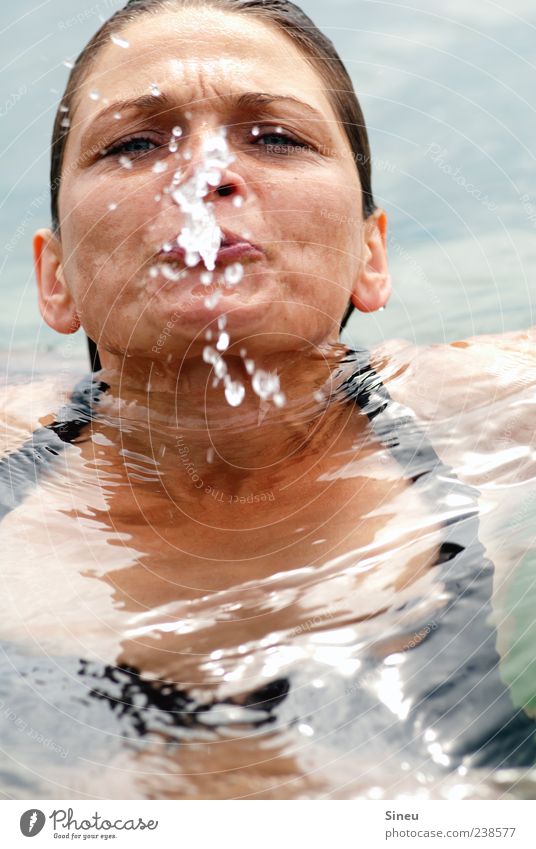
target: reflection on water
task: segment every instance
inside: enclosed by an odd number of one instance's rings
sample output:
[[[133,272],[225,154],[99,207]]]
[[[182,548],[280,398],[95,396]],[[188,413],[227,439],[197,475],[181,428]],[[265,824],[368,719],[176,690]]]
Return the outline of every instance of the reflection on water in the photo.
[[[2,621],[0,664],[0,744],[5,753],[0,773],[1,793],[14,798],[321,798],[398,798],[407,794],[436,798],[522,798],[534,796],[534,775],[528,771],[536,760],[533,629],[534,528],[536,479],[530,422],[534,420],[534,382],[520,380],[502,410],[484,381],[479,405],[440,416],[428,428],[435,452],[409,409],[389,398],[381,383],[413,368],[414,349],[400,349],[397,360],[369,367],[365,352],[350,352],[341,365],[335,403],[345,406],[357,422],[355,441],[332,454],[313,488],[301,494],[306,509],[291,516],[274,472],[269,529],[263,529],[264,504],[250,504],[252,535],[230,534],[226,550],[211,549],[210,514],[203,533],[184,518],[199,496],[175,505],[165,476],[182,462],[157,446],[150,457],[134,450],[137,422],[125,419],[122,433],[109,410],[105,386],[81,384],[71,408],[17,451],[28,435],[12,408],[7,433],[11,459],[2,461]],[[24,391],[40,397],[40,386],[17,387],[24,407]],[[237,519],[230,502],[229,529]]]

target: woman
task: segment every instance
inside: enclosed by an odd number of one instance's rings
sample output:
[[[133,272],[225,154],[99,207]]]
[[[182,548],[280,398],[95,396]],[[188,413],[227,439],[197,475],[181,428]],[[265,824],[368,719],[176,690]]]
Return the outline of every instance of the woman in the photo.
[[[75,64],[56,119],[52,152],[52,228],[39,230],[33,241],[40,307],[45,322],[62,334],[83,328],[98,349],[95,380],[80,384],[68,406],[4,460],[13,497],[2,524],[8,550],[28,528],[36,569],[9,572],[12,605],[5,636],[14,642],[10,662],[24,679],[32,670],[21,643],[46,654],[51,681],[61,676],[63,694],[48,702],[37,688],[41,726],[83,704],[77,736],[66,718],[58,739],[68,753],[65,765],[43,760],[39,792],[131,796],[291,796],[365,793],[373,775],[388,794],[423,780],[439,795],[444,773],[472,767],[527,766],[534,762],[532,723],[500,681],[495,631],[490,622],[493,567],[479,529],[477,475],[463,483],[442,460],[459,465],[465,445],[448,443],[441,461],[417,421],[416,414],[441,446],[446,420],[477,409],[483,392],[507,399],[513,383],[534,388],[534,361],[531,334],[461,343],[417,352],[393,343],[371,354],[342,345],[338,335],[353,308],[367,312],[385,307],[391,291],[386,252],[386,213],[373,204],[367,132],[352,85],[332,45],[298,8],[287,2],[141,0],[130,3],[102,27]],[[97,778],[79,776],[76,757],[93,764]],[[503,387],[502,362],[516,367]],[[196,198],[187,192],[212,171]],[[208,215],[197,233],[197,213]],[[217,226],[222,241],[210,242]]]

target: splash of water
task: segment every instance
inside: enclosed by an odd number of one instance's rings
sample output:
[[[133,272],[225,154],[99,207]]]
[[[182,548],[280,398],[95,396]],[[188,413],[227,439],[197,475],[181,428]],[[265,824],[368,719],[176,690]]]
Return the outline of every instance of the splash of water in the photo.
[[[177,239],[177,244],[186,251],[186,265],[196,265],[201,257],[208,271],[215,270],[216,257],[221,244],[221,231],[216,221],[213,203],[208,203],[203,200],[209,192],[211,187],[217,185],[221,178],[221,171],[236,158],[228,149],[226,138],[226,129],[222,126],[216,133],[203,140],[203,160],[190,179],[170,191],[170,196],[186,216],[186,221]]]
[[[227,131],[225,127],[221,127],[203,140],[201,161],[187,180],[183,181],[183,169],[176,169],[170,183],[165,190],[173,202],[178,205],[185,218],[182,228],[176,240],[178,246],[185,250],[185,262],[188,267],[195,267],[202,260],[205,270],[200,273],[200,282],[207,287],[213,284],[217,256],[222,240],[222,232],[217,223],[214,211],[214,203],[206,200],[211,188],[219,184],[224,169],[236,159],[227,145]],[[218,319],[218,333],[214,344],[205,345],[202,355],[205,362],[212,366],[214,373],[213,388],[223,381],[225,397],[230,406],[238,406],[245,397],[245,387],[240,380],[232,379],[222,355],[231,346],[231,337],[226,328],[227,317],[221,315]],[[270,400],[278,407],[285,405],[285,397],[280,388],[278,376],[256,368],[254,360],[248,357],[244,348],[240,352],[247,374],[252,377],[251,384],[254,392],[264,401]],[[229,287],[238,285],[244,277],[244,267],[239,261],[228,265],[218,282]],[[171,153],[180,156],[178,143],[183,134],[182,128],[177,126],[172,129],[168,147]],[[207,309],[213,309],[219,301],[222,293],[218,288],[207,293],[204,302]],[[163,263],[159,271],[168,279],[179,280],[184,274]],[[167,168],[159,163],[152,168],[155,173],[161,173]],[[232,202],[238,209],[243,203],[243,198],[237,196]],[[213,342],[213,333],[208,329],[204,336],[207,342]],[[182,158],[187,161],[191,158],[191,151],[184,151]],[[169,251],[173,248],[170,243],[165,243],[162,250]],[[159,94],[158,87],[154,83],[151,88],[153,94]]]

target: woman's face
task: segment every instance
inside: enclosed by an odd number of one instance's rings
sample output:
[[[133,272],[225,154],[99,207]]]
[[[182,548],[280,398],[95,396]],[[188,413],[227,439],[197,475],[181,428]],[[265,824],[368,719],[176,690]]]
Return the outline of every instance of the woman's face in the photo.
[[[322,80],[284,34],[252,18],[205,8],[143,16],[117,34],[128,48],[112,40],[103,48],[77,94],[65,154],[59,200],[61,242],[44,239],[45,251],[55,251],[60,264],[55,269],[55,292],[63,291],[45,315],[55,329],[63,329],[78,316],[87,332],[105,351],[170,360],[200,354],[207,326],[225,312],[231,341],[247,340],[248,351],[285,350],[337,339],[339,322],[351,295],[362,310],[376,309],[387,300],[389,283],[385,271],[384,221],[363,223],[361,188],[350,148],[326,95]],[[244,277],[211,308],[205,304],[207,288],[199,282],[204,265],[189,269],[183,280],[175,281],[149,271],[164,243],[175,241],[187,218],[166,190],[179,167],[187,180],[202,160],[202,142],[224,125],[227,129],[227,144],[235,159],[222,173],[220,184],[233,186],[228,195],[210,192],[205,201],[211,203],[219,227],[243,235],[263,250],[262,258],[244,261]],[[244,92],[261,92],[302,101],[274,100],[270,105],[238,107],[235,100]],[[177,152],[170,152],[168,144],[175,126],[182,127]]]

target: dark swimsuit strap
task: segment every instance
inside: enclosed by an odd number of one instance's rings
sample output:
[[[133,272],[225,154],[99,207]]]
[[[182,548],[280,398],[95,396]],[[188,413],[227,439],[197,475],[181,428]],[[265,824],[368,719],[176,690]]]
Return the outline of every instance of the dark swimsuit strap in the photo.
[[[446,516],[443,520],[444,536],[438,562],[451,559],[462,549],[478,541],[478,490],[458,479],[452,468],[441,461],[427,436],[417,423],[414,414],[407,408],[393,400],[378,374],[370,364],[369,352],[364,349],[356,349],[347,355],[346,361],[355,359],[356,367],[352,374],[342,385],[348,400],[355,402],[367,416],[371,427],[381,444],[388,449],[401,467],[405,478],[418,485],[435,509],[442,507]]]
[[[66,444],[73,443],[81,434],[83,428],[93,417],[93,408],[100,396],[108,387],[105,383],[99,382],[91,376],[85,376],[75,387],[71,395],[70,403],[61,409],[56,420],[50,424],[34,431],[31,437],[12,453],[0,459],[0,521],[10,512],[22,503],[33,487],[37,485],[41,474],[45,472],[49,465],[65,448]]]

